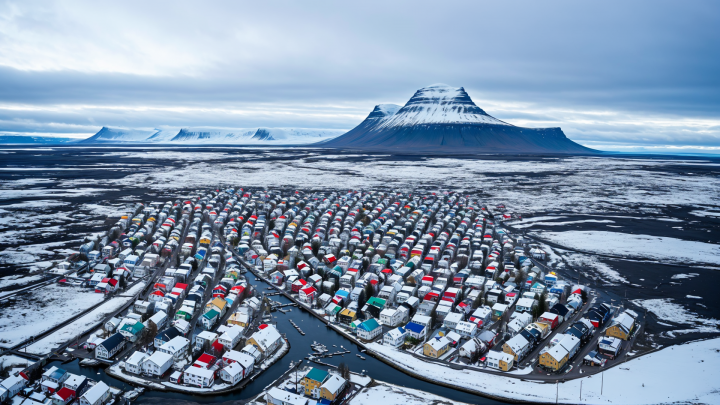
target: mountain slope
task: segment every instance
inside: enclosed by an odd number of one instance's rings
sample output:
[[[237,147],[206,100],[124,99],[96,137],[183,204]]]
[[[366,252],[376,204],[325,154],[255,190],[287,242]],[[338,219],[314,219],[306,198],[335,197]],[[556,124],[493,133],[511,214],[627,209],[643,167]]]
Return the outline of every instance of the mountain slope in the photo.
[[[140,142],[145,141],[156,133],[158,130],[146,130],[136,129],[118,128],[104,127],[91,137],[80,141],[80,143],[98,143],[109,142],[113,143],[122,142]]]
[[[104,127],[91,137],[79,142],[84,143],[134,143],[204,144],[213,144],[218,145],[225,144],[242,145],[246,144],[257,145],[296,145],[313,143],[336,137],[346,132],[346,130],[306,128],[185,128],[180,129],[174,128],[166,128],[149,130]]]
[[[408,102],[394,114],[379,115],[381,109],[378,105],[363,122],[346,134],[318,145],[325,147],[411,152],[458,153],[591,153],[595,152],[568,139],[560,128],[541,128],[537,129],[517,127],[492,117],[475,104],[464,89],[438,84],[419,89]]]

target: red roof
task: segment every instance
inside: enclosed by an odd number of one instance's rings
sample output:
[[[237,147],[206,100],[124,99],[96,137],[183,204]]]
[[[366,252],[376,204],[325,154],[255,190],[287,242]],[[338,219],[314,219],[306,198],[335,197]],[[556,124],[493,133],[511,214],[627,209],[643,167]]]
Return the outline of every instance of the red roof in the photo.
[[[213,348],[220,353],[223,353],[225,350],[225,348],[223,344],[216,340],[212,345]]]
[[[66,402],[71,398],[75,397],[75,391],[65,387],[62,388],[55,393]]]
[[[264,329],[269,326],[266,324],[262,324],[258,326],[258,329],[262,330],[263,329]]]
[[[188,285],[183,283],[177,283],[176,285],[175,283],[175,288],[183,288],[181,289],[186,290],[188,287]]]

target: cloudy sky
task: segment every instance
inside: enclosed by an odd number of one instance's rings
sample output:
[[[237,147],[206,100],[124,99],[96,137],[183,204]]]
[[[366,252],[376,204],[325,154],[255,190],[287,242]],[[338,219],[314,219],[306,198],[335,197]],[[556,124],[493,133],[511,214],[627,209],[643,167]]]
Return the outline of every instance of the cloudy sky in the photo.
[[[535,127],[560,126],[573,141],[608,150],[662,149],[720,151],[720,1],[545,2],[415,1],[341,2],[334,1],[210,2],[170,1],[77,2],[73,1],[0,1],[0,133],[87,137],[105,125],[148,129],[162,126],[354,128],[378,103],[404,104],[418,88],[438,82],[465,88],[478,105],[492,115],[516,125]]]

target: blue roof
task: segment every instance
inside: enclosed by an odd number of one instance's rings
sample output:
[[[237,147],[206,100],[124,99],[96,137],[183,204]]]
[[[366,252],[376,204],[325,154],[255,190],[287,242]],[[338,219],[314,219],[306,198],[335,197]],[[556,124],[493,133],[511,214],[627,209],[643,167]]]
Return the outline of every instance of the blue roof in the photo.
[[[405,329],[411,332],[416,333],[420,333],[425,327],[426,326],[422,325],[412,322],[409,322],[405,327]]]
[[[358,328],[368,331],[370,331],[374,330],[380,326],[375,318],[370,318],[359,325]]]
[[[398,327],[399,332],[401,333],[405,333],[407,331],[402,327]]]
[[[339,295],[344,297],[348,297],[349,295],[349,293],[347,291],[343,290],[338,290],[335,295]]]

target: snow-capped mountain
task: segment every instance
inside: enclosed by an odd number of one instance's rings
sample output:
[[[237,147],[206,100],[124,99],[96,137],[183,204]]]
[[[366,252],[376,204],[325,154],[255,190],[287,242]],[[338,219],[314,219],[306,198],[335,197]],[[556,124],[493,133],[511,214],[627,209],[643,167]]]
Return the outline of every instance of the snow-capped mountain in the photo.
[[[191,144],[234,144],[239,145],[248,144],[257,145],[262,144],[293,145],[314,143],[336,137],[346,132],[345,130],[306,128],[186,128],[179,129],[175,128],[163,128],[151,130],[103,127],[100,131],[91,137],[81,141],[83,143],[146,143]]]
[[[436,84],[418,90],[403,107],[393,113],[394,109],[378,105],[363,122],[342,136],[317,144],[317,146],[326,147],[387,151],[435,153],[589,153],[595,152],[568,139],[560,128],[526,128],[518,127],[492,117],[476,105],[464,89],[440,84]]]

